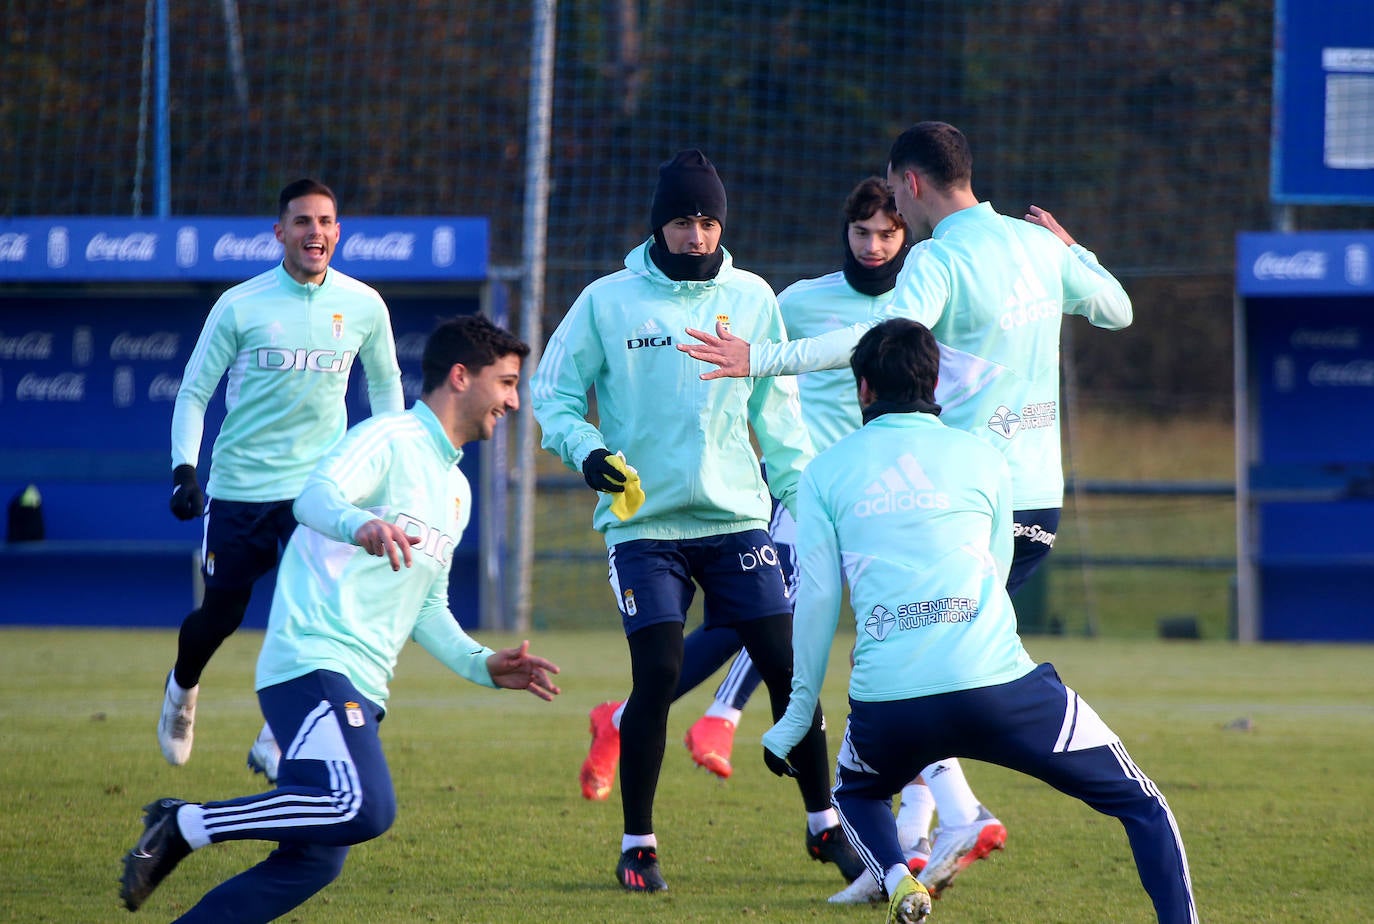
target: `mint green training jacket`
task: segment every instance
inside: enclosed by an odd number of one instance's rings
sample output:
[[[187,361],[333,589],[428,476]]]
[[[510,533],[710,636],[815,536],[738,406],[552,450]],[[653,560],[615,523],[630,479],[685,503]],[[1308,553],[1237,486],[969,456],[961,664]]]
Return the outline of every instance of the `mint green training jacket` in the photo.
[[[320,285],[298,283],[279,265],[225,291],[212,308],[185,369],[174,407],[171,430],[172,466],[199,463],[205,410],[220,381],[227,374],[225,401],[227,412],[214,445],[206,493],[213,498],[244,503],[294,499],[317,462],[347,431],[346,390],[355,358],[363,361],[372,414],[404,410],[404,400],[389,311],[377,291],[331,267]]]
[[[998,215],[987,202],[952,213],[937,224],[930,239],[916,244],[908,255],[889,303],[865,321],[841,330],[784,344],[751,341],[751,375],[780,375],[847,366],[854,346],[867,329],[891,317],[907,317],[927,325],[940,345],[940,370],[935,399],[944,408],[940,419],[949,426],[969,432],[1001,451],[1010,466],[1015,510],[1062,507],[1064,481],[1060,445],[1059,343],[1062,315],[1081,315],[1100,328],[1121,329],[1133,321],[1131,300],[1118,281],[1082,245],[1067,246],[1052,232],[1021,219]]]
[[[648,255],[651,239],[627,255],[624,269],[587,285],[549,340],[531,381],[531,405],[543,432],[542,445],[576,472],[594,448],[620,451],[639,472],[647,499],[634,517],[622,523],[609,511],[612,495],[600,494],[592,524],[610,545],[636,539],[688,539],[768,527],[771,505],[769,489],[791,509],[800,473],[814,452],[802,421],[795,383],[789,379],[735,378],[701,381],[705,366],[676,348],[685,327],[714,331],[717,320],[727,324],[733,333],[751,340],[786,340],[786,334],[775,295],[764,279],[736,267],[728,251],[717,277],[705,282],[675,282],[661,272]],[[767,466],[769,484],[764,483],[750,435],[751,425]],[[588,389],[595,391],[599,427],[588,421]]]
[[[259,690],[321,669],[343,674],[372,702],[385,709],[397,660],[407,641],[413,639],[448,668],[480,686],[495,687],[485,662],[493,651],[467,636],[448,608],[451,560],[471,517],[471,489],[458,464],[462,456],[423,399],[406,412],[375,416],[356,425],[313,471],[293,505],[299,524],[282,556],[267,629],[257,665],[255,687]],[[370,555],[355,543],[356,530],[376,517],[397,525],[423,542],[411,548],[412,565],[393,572],[388,557]]]
[[[938,417],[923,413],[886,413],[819,454],[800,480],[797,557],[800,580],[793,622],[794,670],[791,698],[782,719],[762,737],[765,748],[784,756],[806,735],[824,681],[841,612],[844,587],[848,586],[855,623],[855,644],[848,691],[850,700],[882,703],[1010,682],[1035,667],[1018,636],[1014,610],[1004,586],[1013,554],[1010,476],[1005,458],[975,437],[944,425]]]

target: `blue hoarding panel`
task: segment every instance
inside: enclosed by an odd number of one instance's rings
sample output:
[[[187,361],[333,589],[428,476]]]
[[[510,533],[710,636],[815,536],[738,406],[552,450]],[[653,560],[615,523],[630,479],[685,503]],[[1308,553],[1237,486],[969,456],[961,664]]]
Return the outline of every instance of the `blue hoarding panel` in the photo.
[[[46,278],[15,279],[14,242],[1,258],[0,312],[0,497],[7,501],[31,482],[43,493],[45,542],[0,545],[0,623],[57,624],[64,626],[177,626],[190,608],[194,573],[189,562],[201,538],[201,522],[179,522],[168,511],[172,407],[185,365],[211,305],[223,288],[266,268],[239,261],[231,278],[211,283],[181,278],[167,263],[139,263],[155,279],[106,279],[94,288],[73,272],[33,272]],[[405,400],[412,404],[420,392],[420,355],[436,319],[481,311],[480,288],[472,282],[426,278],[426,269],[397,277],[378,271],[360,275],[380,291],[390,307]],[[480,453],[464,453],[462,467],[474,486],[473,524],[452,561],[451,608],[467,628],[477,625],[480,547]],[[210,449],[224,416],[224,382],[208,406],[201,455],[202,485],[209,466]],[[350,423],[367,416],[367,383],[360,365],[354,369],[346,398]],[[265,627],[274,580],[270,574],[255,589],[245,626]]]
[[[1305,232],[1297,234],[1245,234],[1237,241],[1238,341],[1237,450],[1242,474],[1237,493],[1245,500],[1240,510],[1239,591],[1256,638],[1268,640],[1374,640],[1374,437],[1374,285],[1369,266],[1374,233]]]
[[[1374,427],[1369,426],[1374,406],[1374,298],[1338,298],[1317,296],[1303,299],[1257,298],[1248,301],[1249,356],[1253,375],[1250,386],[1262,414],[1259,430],[1259,457],[1265,464],[1353,462],[1374,459]]]
[[[273,232],[273,219],[228,217],[160,218],[43,217],[0,219],[0,281],[241,281],[272,267],[282,259],[282,249]],[[341,236],[331,265],[372,285],[385,280],[430,281],[483,281],[487,276],[488,224],[485,218],[445,217],[347,218],[340,219]]]
[[[1336,295],[1345,296],[1366,294],[1374,296],[1374,231],[1358,232],[1245,233],[1237,236],[1236,284],[1238,293],[1244,296]]]
[[[1274,84],[1271,172],[1271,197],[1278,203],[1374,203],[1374,4],[1366,0],[1324,0],[1318,4],[1282,0],[1276,5]]]

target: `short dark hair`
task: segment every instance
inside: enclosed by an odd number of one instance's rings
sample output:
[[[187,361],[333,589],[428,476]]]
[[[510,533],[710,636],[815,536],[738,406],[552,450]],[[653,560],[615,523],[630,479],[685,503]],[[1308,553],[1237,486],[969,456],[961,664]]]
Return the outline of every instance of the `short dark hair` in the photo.
[[[895,199],[884,178],[876,176],[870,176],[862,181],[850,192],[843,206],[843,213],[846,229],[851,223],[865,221],[881,211],[895,222],[896,226],[906,229],[906,224],[898,210]]]
[[[923,324],[907,318],[891,318],[869,329],[861,338],[851,355],[851,365],[857,385],[860,380],[865,380],[875,396],[886,401],[905,402],[920,401],[933,402],[939,370],[939,347],[933,335]]]
[[[334,193],[329,187],[315,179],[306,177],[296,180],[290,183],[283,188],[279,196],[279,216],[286,215],[290,201],[303,196],[316,194],[326,196],[333,202],[336,213],[338,209],[338,202]]]
[[[440,321],[427,340],[422,357],[422,394],[428,394],[444,382],[453,366],[461,363],[474,373],[505,356],[514,354],[522,359],[530,353],[530,347],[518,338],[481,315],[474,314],[455,317]]]
[[[945,122],[923,121],[908,129],[897,138],[890,149],[888,164],[892,171],[914,170],[924,175],[942,192],[955,187],[970,185],[972,176],[972,155],[966,138],[960,130]]]

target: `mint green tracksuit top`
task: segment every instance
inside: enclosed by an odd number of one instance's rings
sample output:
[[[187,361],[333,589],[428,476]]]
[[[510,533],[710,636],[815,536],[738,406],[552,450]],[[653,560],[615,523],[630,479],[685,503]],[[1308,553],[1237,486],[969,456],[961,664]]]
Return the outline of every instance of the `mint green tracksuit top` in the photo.
[[[485,660],[493,651],[470,639],[454,618],[447,602],[452,558],[471,516],[471,487],[458,466],[461,456],[428,406],[420,400],[409,411],[375,416],[354,426],[311,474],[293,505],[299,524],[282,556],[267,629],[257,665],[256,690],[322,669],[346,675],[364,696],[384,709],[398,655],[411,638],[453,671],[479,685],[494,687]],[[412,548],[412,565],[393,572],[388,558],[371,555],[353,542],[357,528],[378,517],[423,540]]]
[[[887,413],[873,420],[817,456],[801,477],[798,501],[798,593],[793,621],[794,669],[791,698],[783,718],[762,737],[767,749],[784,756],[806,735],[824,679],[847,583],[856,622],[855,649],[848,694],[854,701],[877,702],[907,699],[1010,682],[1034,667],[1018,636],[1014,611],[1005,587],[1013,551],[1011,488],[1006,459],[985,443],[924,413]]]
[[[820,335],[864,321],[884,307],[891,299],[891,292],[870,296],[857,291],[846,280],[842,270],[819,277],[799,280],[779,293],[778,298],[789,339],[793,340]],[[803,416],[816,452],[821,452],[842,437],[858,429],[861,424],[856,382],[852,371],[847,367],[840,369],[817,370],[796,376]]]
[[[331,267],[320,285],[298,283],[280,265],[223,292],[212,308],[185,369],[174,407],[171,428],[172,466],[198,463],[203,435],[205,409],[226,371],[225,417],[213,447],[207,494],[214,498],[245,503],[294,499],[321,456],[342,437],[347,427],[345,396],[354,359],[362,359],[372,414],[404,410],[404,400],[389,311],[377,291]]]
[[[941,368],[935,398],[943,407],[941,421],[972,434],[1003,452],[1011,470],[1015,510],[1062,507],[1063,479],[1060,438],[1059,343],[1062,314],[1082,315],[1099,328],[1120,329],[1132,323],[1131,301],[1119,282],[1081,245],[1067,247],[1053,233],[1030,222],[997,214],[987,202],[948,215],[934,228],[932,237],[915,245],[907,257],[889,302],[867,320],[825,335],[783,343],[751,341],[751,375],[780,375],[844,367],[864,331],[890,317],[907,317],[927,325],[940,344]]]
[[[543,432],[542,445],[576,472],[594,448],[620,451],[641,476],[646,498],[638,512],[623,524],[609,511],[612,495],[601,493],[592,522],[609,546],[635,539],[689,539],[767,527],[771,511],[770,490],[791,509],[799,474],[814,453],[800,413],[795,383],[787,378],[731,378],[702,381],[706,366],[675,348],[687,327],[713,332],[718,320],[745,339],[787,339],[774,291],[759,276],[735,267],[728,251],[715,279],[700,282],[670,280],[650,259],[648,241],[626,255],[625,268],[587,285],[550,338],[531,381],[531,404]],[[769,484],[764,482],[750,437],[751,425],[767,466]],[[589,422],[589,388],[595,391],[599,427]]]

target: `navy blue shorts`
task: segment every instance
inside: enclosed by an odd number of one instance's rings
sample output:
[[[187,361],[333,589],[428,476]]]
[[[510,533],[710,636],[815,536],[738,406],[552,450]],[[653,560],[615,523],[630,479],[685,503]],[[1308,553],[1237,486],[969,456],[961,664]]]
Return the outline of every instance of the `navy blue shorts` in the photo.
[[[293,511],[293,500],[265,502],[237,502],[211,498],[207,505],[203,526],[202,570],[206,587],[234,588],[249,587],[276,566],[280,555],[297,524]]]
[[[1054,544],[1061,514],[1061,508],[1045,508],[1033,510],[1018,510],[1013,512],[1014,528],[1013,557],[1006,585],[1007,592],[1011,593],[1024,584],[1049,554]]]
[[[776,550],[766,530],[758,529],[694,539],[672,540],[634,540],[617,544],[609,550],[609,579],[619,607],[626,636],[648,625],[672,621],[684,623],[698,584],[704,593],[704,626],[712,628],[790,612]]]

